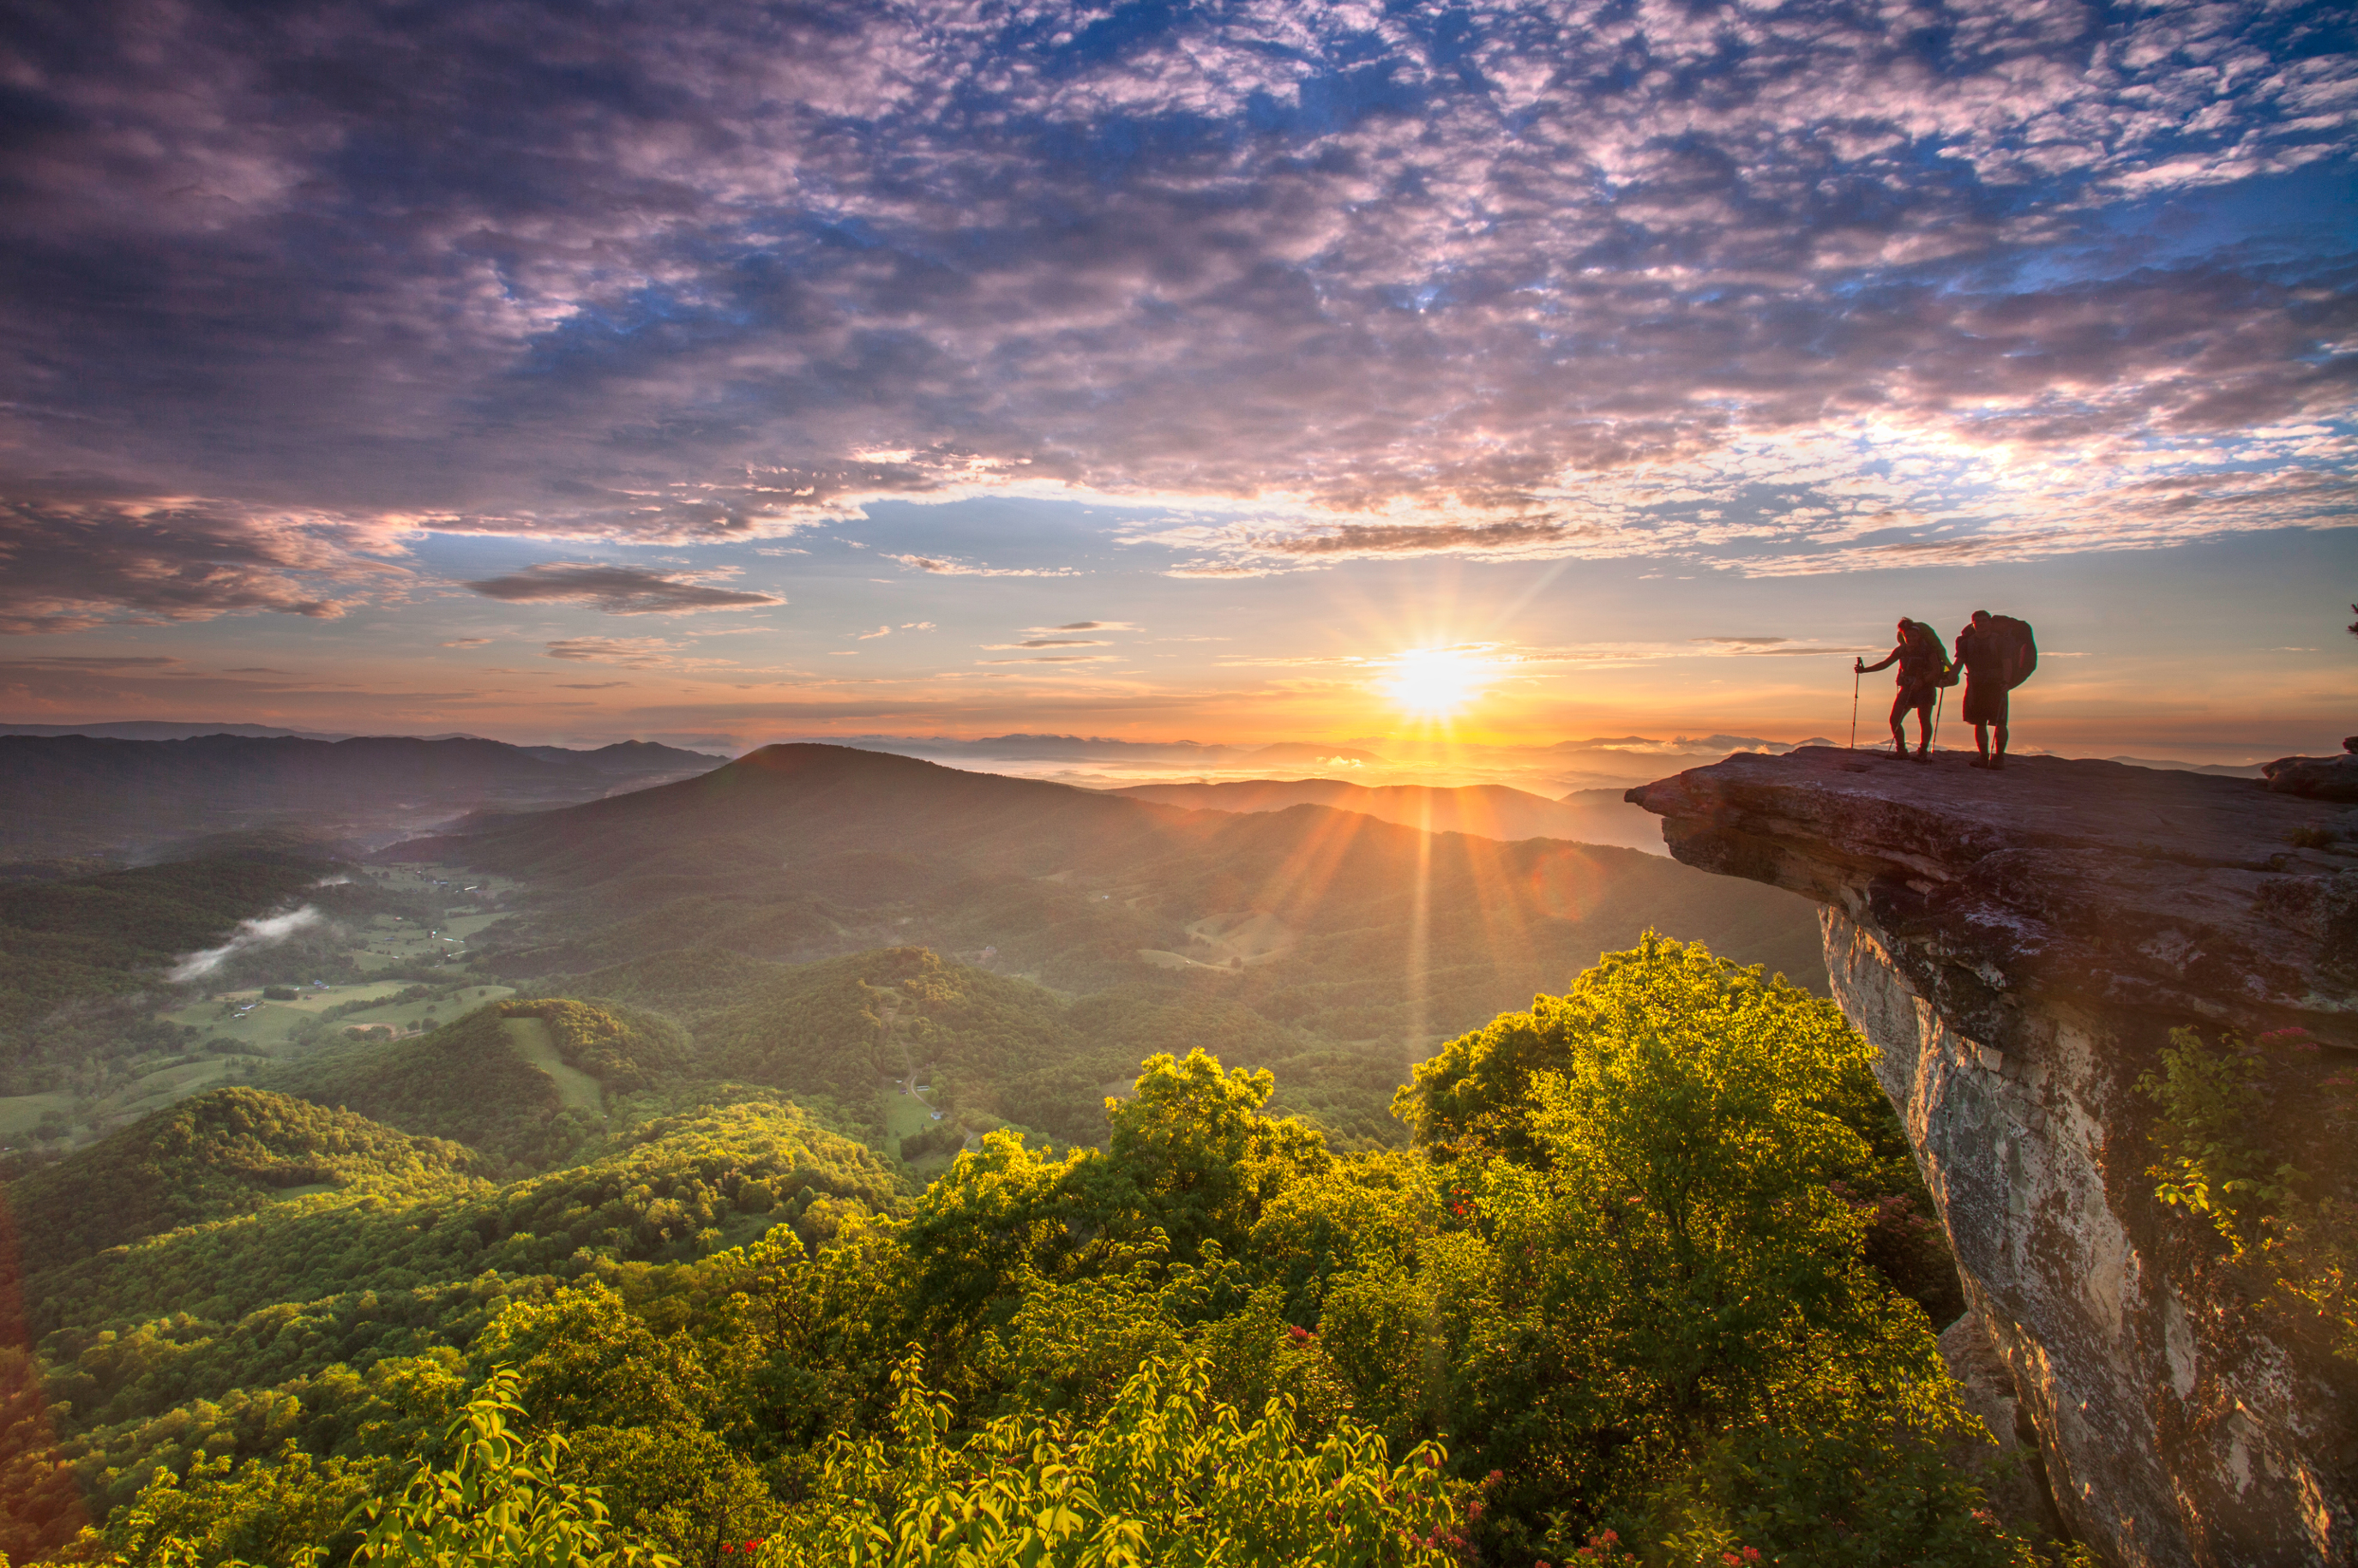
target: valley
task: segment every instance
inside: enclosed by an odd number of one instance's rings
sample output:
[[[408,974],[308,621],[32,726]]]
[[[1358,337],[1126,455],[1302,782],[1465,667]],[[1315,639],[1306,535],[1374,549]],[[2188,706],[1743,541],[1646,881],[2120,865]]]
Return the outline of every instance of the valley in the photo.
[[[1755,999],[1822,1045],[1820,1094],[1845,1118],[1844,1188],[1877,1216],[1877,1289],[1949,1313],[1949,1284],[1890,1118],[1827,1008],[1814,924],[1803,901],[1621,847],[1422,830],[1312,802],[1236,813],[957,770],[882,752],[788,744],[689,779],[552,810],[492,813],[374,851],[269,836],[215,840],[207,858],[0,887],[0,917],[45,921],[55,988],[90,982],[92,1002],[17,1013],[1,1113],[26,1320],[10,1396],[46,1414],[0,1443],[12,1560],[59,1552],[87,1525],[120,1540],[159,1465],[226,1509],[198,1456],[230,1454],[259,1477],[292,1441],[318,1509],[406,1456],[457,1368],[663,1332],[698,1346],[697,1414],[622,1418],[617,1391],[585,1397],[634,1436],[590,1468],[641,1529],[683,1550],[719,1527],[757,1533],[791,1501],[820,1433],[874,1421],[892,1343],[935,1338],[939,1375],[1014,1397],[1059,1332],[1031,1317],[1072,1291],[1163,1292],[1122,1312],[1174,1346],[1332,1332],[1336,1397],[1404,1443],[1434,1430],[1354,1324],[1379,1259],[1471,1244],[1448,1161],[1520,1158],[1493,1116],[1455,1123],[1492,1059],[1469,1045],[1634,960]],[[1018,1256],[959,1237],[970,1204],[1044,1216]],[[740,1363],[738,1328],[772,1311],[834,1327]],[[1293,1374],[1239,1350],[1222,1375],[1256,1401]],[[656,1477],[693,1462],[715,1478],[666,1503]],[[1503,1433],[1469,1440],[1467,1465],[1517,1464]],[[617,1390],[657,1377],[640,1351],[613,1350]],[[1200,1196],[1172,1187],[1168,1159],[1206,1160]],[[1298,1224],[1345,1249],[1312,1267]],[[1517,1475],[1538,1518],[1548,1462]],[[620,1454],[673,1444],[654,1471]],[[1224,1197],[1245,1171],[1265,1195]]]

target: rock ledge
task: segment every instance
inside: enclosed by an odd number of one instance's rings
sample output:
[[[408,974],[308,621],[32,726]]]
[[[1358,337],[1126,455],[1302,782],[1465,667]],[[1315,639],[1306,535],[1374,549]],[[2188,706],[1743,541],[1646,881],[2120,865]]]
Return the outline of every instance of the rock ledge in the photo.
[[[1924,766],[1825,747],[1773,757],[1747,753],[1630,791],[1628,799],[1660,816],[1672,855],[1699,868],[1764,881],[1818,899],[1835,1000],[1877,1049],[1877,1076],[1900,1112],[1956,1255],[1971,1313],[1944,1343],[1978,1346],[1985,1401],[2035,1433],[2054,1509],[2067,1530],[2118,1566],[2358,1563],[2358,1380],[2320,1345],[2288,1342],[2190,1222],[2153,1197],[2151,1106],[2135,1087],[2178,1024],[2247,1035],[2298,1025],[2326,1045],[2320,1074],[2358,1048],[2358,811],[2249,781],[2038,756],[1984,772],[1954,753]]]

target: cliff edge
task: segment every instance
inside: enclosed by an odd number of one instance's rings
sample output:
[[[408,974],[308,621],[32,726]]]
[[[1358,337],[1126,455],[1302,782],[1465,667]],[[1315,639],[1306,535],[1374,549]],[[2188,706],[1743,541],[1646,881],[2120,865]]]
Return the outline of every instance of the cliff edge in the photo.
[[[1663,817],[1666,846],[1684,862],[1816,898],[1836,1000],[1879,1052],[1877,1075],[1905,1122],[1958,1260],[1974,1334],[1996,1346],[2018,1417],[2035,1433],[2055,1509],[2069,1530],[2117,1566],[2358,1563],[2358,1370],[2321,1336],[2267,1306],[2249,1270],[2229,1266],[2207,1227],[2155,1197],[2154,1104],[2136,1082],[2157,1067],[2172,1027],[2193,1025],[2211,1040],[2305,1028],[2321,1048],[2269,1083],[2270,1105],[2298,1119],[2311,1079],[2347,1071],[2358,1052],[2358,813],[2337,802],[2269,791],[2250,781],[2049,757],[2012,758],[2001,773],[1974,769],[1954,753],[1920,766],[1835,749],[1808,748],[1778,757],[1745,753],[1630,791],[1628,799]]]

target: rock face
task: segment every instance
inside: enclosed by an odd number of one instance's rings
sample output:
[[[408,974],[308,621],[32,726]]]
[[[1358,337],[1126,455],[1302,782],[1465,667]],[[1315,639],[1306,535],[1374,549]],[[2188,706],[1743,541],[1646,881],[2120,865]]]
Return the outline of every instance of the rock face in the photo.
[[[2358,1560],[2358,1389],[2349,1366],[2255,1305],[2198,1225],[2153,1196],[2152,1105],[2134,1088],[2177,1025],[2244,1034],[2302,1026],[2326,1044],[2324,1071],[2347,1065],[2358,1033],[2358,812],[2246,781],[2035,756],[1985,772],[1952,755],[1922,766],[1816,747],[1777,757],[1745,754],[1631,791],[1628,799],[1664,817],[1665,843],[1684,862],[1817,898],[1836,1000],[1879,1051],[1878,1076],[1906,1124],[1958,1260],[1974,1324],[1951,1338],[1992,1346],[2012,1381],[2013,1411],[2036,1433],[2055,1509],[2070,1532],[2115,1565],[2349,1563]]]
[[[2267,788],[2278,792],[2343,803],[2358,803],[2358,736],[2344,741],[2344,753],[2331,757],[2295,756],[2278,759],[2265,765],[2263,774]]]

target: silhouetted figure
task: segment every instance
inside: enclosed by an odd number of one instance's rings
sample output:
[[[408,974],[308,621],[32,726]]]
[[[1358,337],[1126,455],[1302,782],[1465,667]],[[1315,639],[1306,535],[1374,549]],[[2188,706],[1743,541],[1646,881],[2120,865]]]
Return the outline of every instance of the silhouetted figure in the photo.
[[[1963,719],[1974,725],[1978,754],[1973,766],[2003,770],[2008,740],[2009,693],[2036,669],[2037,653],[2031,629],[2026,622],[1977,610],[1957,637],[1955,661],[1964,673]]]
[[[1904,729],[1905,717],[1911,709],[1916,713],[1919,730],[1918,761],[1928,761],[1931,711],[1949,665],[1937,633],[1928,624],[1902,617],[1897,623],[1898,642],[1890,654],[1872,666],[1855,660],[1855,673],[1874,673],[1897,663],[1899,667],[1895,679],[1898,689],[1888,719],[1895,746],[1893,756],[1905,760],[1909,755]]]

